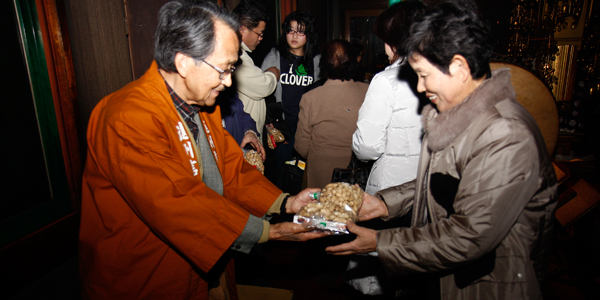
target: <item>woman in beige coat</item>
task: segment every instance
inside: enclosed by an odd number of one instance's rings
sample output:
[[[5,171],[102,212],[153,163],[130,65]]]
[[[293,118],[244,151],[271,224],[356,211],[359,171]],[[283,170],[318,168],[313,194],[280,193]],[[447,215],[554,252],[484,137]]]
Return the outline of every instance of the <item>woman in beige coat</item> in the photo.
[[[332,173],[334,168],[347,168],[352,154],[352,136],[357,127],[358,112],[363,102],[368,87],[366,83],[352,81],[355,72],[358,68],[358,63],[352,50],[350,43],[344,40],[334,40],[326,43],[320,66],[324,84],[304,94],[301,100],[298,126],[295,137],[295,149],[299,154],[307,159],[307,186],[321,188],[331,182]]]
[[[388,274],[393,275],[428,273],[436,277],[427,288],[420,291],[423,299],[541,299],[541,285],[545,272],[545,259],[556,201],[556,179],[542,135],[533,118],[516,100],[508,68],[490,72],[489,61],[492,51],[490,28],[480,18],[473,4],[447,2],[440,4],[421,20],[412,25],[407,47],[409,63],[419,77],[417,90],[424,93],[433,102],[423,110],[424,135],[416,180],[380,191],[373,196],[366,194],[358,218],[364,221],[378,216],[386,220],[404,215],[411,207],[413,212],[411,228],[396,228],[376,231],[348,223],[348,230],[358,235],[354,241],[325,249],[330,253],[341,255],[376,251]]]

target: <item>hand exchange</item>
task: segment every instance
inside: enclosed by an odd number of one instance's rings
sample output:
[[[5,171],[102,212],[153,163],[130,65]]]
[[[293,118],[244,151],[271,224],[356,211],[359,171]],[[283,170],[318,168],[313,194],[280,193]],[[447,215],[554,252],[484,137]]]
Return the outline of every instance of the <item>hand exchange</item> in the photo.
[[[305,241],[326,236],[331,235],[331,232],[327,231],[315,230],[307,224],[300,224],[289,222],[285,222],[270,225],[269,240],[290,241]]]

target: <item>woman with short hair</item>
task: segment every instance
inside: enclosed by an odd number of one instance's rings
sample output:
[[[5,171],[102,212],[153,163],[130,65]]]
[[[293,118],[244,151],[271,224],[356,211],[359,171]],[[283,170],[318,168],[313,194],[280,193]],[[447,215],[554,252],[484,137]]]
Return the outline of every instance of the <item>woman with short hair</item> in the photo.
[[[379,191],[373,196],[366,194],[359,215],[360,221],[380,217],[387,220],[401,216],[413,207],[412,227],[376,231],[348,223],[348,230],[358,235],[354,241],[325,249],[330,253],[341,255],[376,251],[389,275],[428,273],[440,277],[423,294],[429,292],[433,299],[541,299],[540,283],[545,273],[545,257],[549,242],[556,199],[556,177],[542,136],[532,116],[516,100],[508,68],[490,72],[489,62],[493,47],[490,27],[482,20],[473,3],[464,1],[446,1],[439,4],[421,20],[412,25],[406,44],[409,62],[419,77],[417,88],[432,101],[423,111],[424,134],[417,180]]]

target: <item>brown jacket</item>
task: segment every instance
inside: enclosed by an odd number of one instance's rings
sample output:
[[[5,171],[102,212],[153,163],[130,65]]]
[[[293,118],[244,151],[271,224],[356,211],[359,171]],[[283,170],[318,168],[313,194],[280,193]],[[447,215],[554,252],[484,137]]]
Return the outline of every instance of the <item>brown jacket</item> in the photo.
[[[387,271],[392,274],[405,274],[413,272],[438,273],[441,277],[441,299],[541,299],[539,283],[544,272],[544,251],[547,247],[556,201],[556,179],[543,138],[534,120],[526,110],[516,102],[508,69],[497,71],[465,100],[450,110],[440,114],[429,106],[424,111],[424,136],[417,180],[378,192],[387,204],[391,217],[403,215],[413,206],[412,228],[384,230],[378,233],[377,251]]]
[[[332,173],[334,168],[347,168],[352,154],[352,136],[357,127],[358,112],[364,100],[369,85],[361,82],[334,80],[329,79],[323,85],[304,94],[301,100],[298,126],[295,137],[295,148],[300,155],[307,158],[307,187],[322,188],[331,181]]]

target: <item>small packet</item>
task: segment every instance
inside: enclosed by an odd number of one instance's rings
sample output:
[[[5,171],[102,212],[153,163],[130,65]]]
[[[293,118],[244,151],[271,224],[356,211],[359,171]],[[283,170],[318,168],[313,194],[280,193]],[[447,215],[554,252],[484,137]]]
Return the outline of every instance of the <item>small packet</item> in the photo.
[[[272,126],[269,127],[267,127],[267,134],[268,132],[267,138],[267,142],[268,146],[270,149],[274,149],[277,147],[277,143],[285,142],[285,138],[281,131],[276,128]]]
[[[309,203],[301,209],[294,217],[294,222],[299,223],[308,223],[318,229],[327,230],[331,231],[337,234],[348,234],[346,226],[347,221],[357,222],[358,218],[358,212],[362,204],[362,200],[364,192],[360,187],[341,182],[328,184],[321,192],[312,194],[311,198],[319,200],[317,202]]]
[[[264,174],[264,164],[261,156],[257,151],[252,149],[253,150],[244,150],[244,157],[247,162],[251,165],[253,166],[263,174]]]
[[[295,157],[294,159],[287,161],[283,162],[287,165],[291,165],[292,166],[297,165],[298,168],[302,170],[305,170],[306,163],[302,160],[298,158],[298,160],[297,162]],[[315,199],[314,197],[313,199]]]

